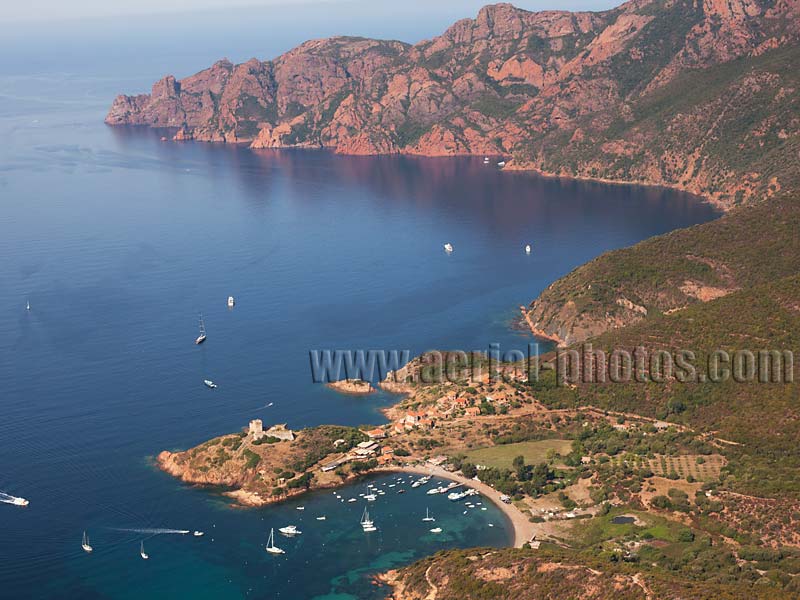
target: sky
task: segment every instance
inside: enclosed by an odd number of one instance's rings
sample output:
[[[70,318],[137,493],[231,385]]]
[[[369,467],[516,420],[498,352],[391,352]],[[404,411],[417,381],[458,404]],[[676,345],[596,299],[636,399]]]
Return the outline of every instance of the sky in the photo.
[[[321,10],[359,11],[363,2],[348,0],[126,0],[34,0],[16,1],[4,1],[0,13],[0,23],[95,19],[122,17],[136,15],[183,13],[193,13],[226,9],[234,10],[246,7],[273,8],[278,10],[282,8],[297,9],[305,6],[311,9],[321,4],[326,5]],[[438,11],[444,5],[450,9],[458,8],[464,16],[474,15],[481,6],[492,1],[458,0],[431,0],[424,2],[413,0],[401,2],[397,0],[369,0],[370,10],[382,10],[389,19],[395,11],[405,9],[416,4],[422,9],[436,5]],[[605,0],[518,0],[512,3],[521,8],[532,10],[554,9],[573,10],[602,10],[616,4]]]

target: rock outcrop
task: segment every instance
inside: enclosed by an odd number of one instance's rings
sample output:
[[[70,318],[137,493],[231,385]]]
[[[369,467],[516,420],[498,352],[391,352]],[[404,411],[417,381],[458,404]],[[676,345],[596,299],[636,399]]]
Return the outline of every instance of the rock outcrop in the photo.
[[[800,135],[796,65],[800,17],[799,0],[634,0],[612,10],[597,13],[529,12],[503,3],[482,8],[476,18],[459,20],[440,36],[411,46],[400,42],[341,37],[307,42],[272,61],[250,60],[237,66],[226,60],[180,81],[169,75],[154,85],[150,94],[117,97],[105,120],[112,125],[140,125],[173,129],[175,139],[251,144],[252,148],[330,147],[347,154],[511,155],[515,168],[534,169],[550,174],[669,185],[702,194],[725,207],[800,186],[797,152]],[[777,169],[774,158],[784,156]]]

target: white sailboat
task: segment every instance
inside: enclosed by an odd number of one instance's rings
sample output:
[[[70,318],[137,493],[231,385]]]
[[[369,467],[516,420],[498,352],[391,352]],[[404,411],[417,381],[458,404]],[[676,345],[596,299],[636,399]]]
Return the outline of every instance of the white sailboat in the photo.
[[[140,547],[140,555],[143,560],[147,560],[149,559],[149,555],[145,552],[143,542],[142,540]]]
[[[531,252],[531,245],[529,244],[528,243],[525,247],[525,252],[526,254],[530,254]]]
[[[199,320],[199,330],[200,332],[198,337],[196,338],[195,343],[198,345],[202,344],[206,339],[206,331],[203,319],[201,313]]]
[[[30,303],[29,301],[26,301],[26,310],[29,311],[31,310]]]
[[[443,246],[446,253],[452,253],[453,251],[453,246],[449,243],[445,243],[444,246]]]
[[[83,550],[87,553],[91,553],[93,550],[92,546],[90,545],[89,538],[85,530],[83,533],[82,545],[81,546]]]
[[[366,506],[360,522],[362,527],[365,532],[373,532],[378,529],[374,526],[374,521],[370,517]]]
[[[427,522],[431,522],[435,521],[435,518],[431,516],[430,517],[429,510],[426,506],[426,517],[422,519],[422,521]]]
[[[227,300],[227,304],[228,308],[233,308],[235,305],[235,300],[233,296],[229,296]]]
[[[272,554],[285,554],[285,551],[274,544],[274,529],[271,529],[270,536],[266,547],[266,551]]]

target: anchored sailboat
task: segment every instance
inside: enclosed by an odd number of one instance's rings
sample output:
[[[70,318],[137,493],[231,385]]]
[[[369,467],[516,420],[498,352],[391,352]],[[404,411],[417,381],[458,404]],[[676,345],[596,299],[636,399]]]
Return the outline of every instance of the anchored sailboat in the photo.
[[[83,550],[87,553],[91,553],[93,550],[92,546],[90,545],[89,538],[85,530],[83,533],[82,546],[81,546]]]
[[[206,332],[204,322],[201,313],[199,321],[199,329],[200,333],[195,342],[198,345],[202,344],[206,339]]]
[[[422,519],[422,521],[427,522],[431,522],[435,521],[435,518],[431,516],[430,517],[429,510],[426,506],[426,517]]]
[[[143,544],[143,542],[142,540],[140,547],[140,555],[142,559],[147,560],[149,559],[149,555],[146,553],[145,552]]]
[[[285,554],[285,551],[274,544],[274,529],[271,529],[270,536],[266,547],[266,551],[273,554]]]
[[[374,526],[374,521],[370,517],[366,506],[360,522],[362,527],[365,532],[373,532],[378,529]]]

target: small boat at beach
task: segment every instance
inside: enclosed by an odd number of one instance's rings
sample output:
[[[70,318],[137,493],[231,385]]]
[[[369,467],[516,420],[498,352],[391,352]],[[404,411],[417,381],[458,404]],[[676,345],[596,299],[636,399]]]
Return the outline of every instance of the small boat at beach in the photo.
[[[453,246],[449,243],[445,243],[443,246],[444,249],[446,253],[452,253],[453,251]]]
[[[270,535],[267,546],[265,548],[268,553],[275,554],[285,554],[285,551],[274,544],[274,529],[271,529]]]
[[[284,535],[289,536],[300,535],[302,532],[294,525],[290,525],[283,527],[279,528],[279,532]]]
[[[499,161],[497,164],[497,166],[502,168],[503,167],[507,164],[506,163],[505,161]]]
[[[85,530],[83,533],[82,543],[81,547],[86,553],[90,553],[94,551],[89,541],[89,537],[86,532]]]
[[[195,344],[198,345],[202,344],[206,339],[206,331],[203,318],[201,313],[199,320],[199,336],[195,339]]]
[[[440,533],[442,532],[442,528],[440,527],[437,527],[430,529],[430,532],[433,533]]]
[[[431,516],[430,517],[429,510],[426,506],[426,517],[425,517],[421,520],[424,522],[431,522],[435,521],[435,518]]]
[[[217,383],[216,385],[213,381],[206,379],[204,382],[205,386],[211,389],[216,389],[217,387]]]
[[[235,305],[235,300],[233,296],[229,296],[227,300],[227,304],[228,308],[233,308]]]
[[[147,560],[149,559],[149,555],[145,552],[143,544],[143,540],[140,545],[140,555],[143,560]]]
[[[196,530],[193,532],[193,536],[196,537],[200,537],[204,536],[204,532]]]

